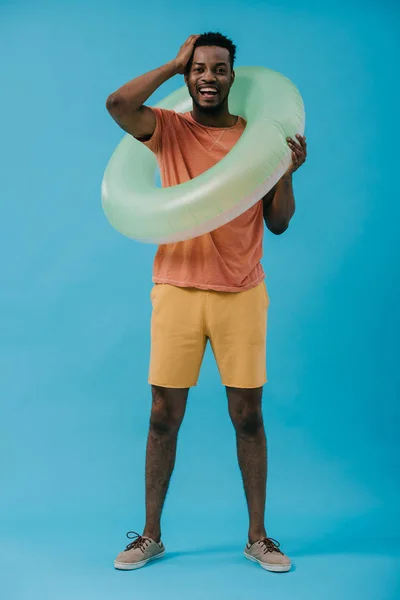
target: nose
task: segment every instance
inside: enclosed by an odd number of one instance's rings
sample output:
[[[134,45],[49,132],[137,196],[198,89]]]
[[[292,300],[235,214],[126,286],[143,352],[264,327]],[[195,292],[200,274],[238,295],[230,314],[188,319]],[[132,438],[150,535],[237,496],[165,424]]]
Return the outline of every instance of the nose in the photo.
[[[215,74],[210,70],[206,70],[208,71],[204,71],[201,78],[204,83],[208,83],[215,82],[216,80]]]

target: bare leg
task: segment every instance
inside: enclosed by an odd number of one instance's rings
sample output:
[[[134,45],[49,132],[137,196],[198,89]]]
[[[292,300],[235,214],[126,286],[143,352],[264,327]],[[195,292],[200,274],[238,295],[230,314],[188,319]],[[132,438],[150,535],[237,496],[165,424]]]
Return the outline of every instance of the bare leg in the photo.
[[[267,446],[261,408],[262,388],[250,389],[227,388],[229,411],[236,433],[238,460],[242,475],[249,514],[249,541],[252,543],[266,536],[265,521],[266,486],[267,474]]]
[[[174,389],[152,386],[152,396],[153,400],[146,454],[146,522],[143,535],[151,538],[158,542],[161,536],[161,515],[169,484],[175,463],[178,432],[184,416],[189,389]]]

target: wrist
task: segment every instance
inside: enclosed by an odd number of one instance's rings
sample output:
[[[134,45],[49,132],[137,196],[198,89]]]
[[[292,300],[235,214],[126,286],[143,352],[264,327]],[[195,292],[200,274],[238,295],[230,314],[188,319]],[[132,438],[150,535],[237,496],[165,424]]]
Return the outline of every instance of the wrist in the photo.
[[[293,172],[290,170],[289,170],[282,176],[281,181],[285,183],[290,183],[292,182],[292,178]]]
[[[171,77],[175,75],[179,74],[183,72],[183,68],[178,62],[175,58],[166,65],[171,75]]]

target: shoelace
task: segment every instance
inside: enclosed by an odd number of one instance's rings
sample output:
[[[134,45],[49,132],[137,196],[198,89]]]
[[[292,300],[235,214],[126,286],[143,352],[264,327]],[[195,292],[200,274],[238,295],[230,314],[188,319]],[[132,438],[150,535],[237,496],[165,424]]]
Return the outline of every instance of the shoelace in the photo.
[[[259,543],[263,546],[265,547],[264,552],[265,555],[269,552],[277,552],[281,554],[283,554],[283,552],[279,549],[280,545],[280,543],[274,539],[272,538],[263,538]]]
[[[133,531],[129,531],[126,535],[127,539],[132,539],[133,541],[127,545],[125,551],[127,551],[133,549],[140,549],[144,554],[145,548],[151,543],[148,539],[143,537],[139,534]]]

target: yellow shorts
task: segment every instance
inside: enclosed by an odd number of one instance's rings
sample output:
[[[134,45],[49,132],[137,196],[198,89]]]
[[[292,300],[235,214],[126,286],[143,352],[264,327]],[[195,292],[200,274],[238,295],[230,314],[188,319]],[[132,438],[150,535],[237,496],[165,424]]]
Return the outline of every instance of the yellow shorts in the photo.
[[[260,388],[266,381],[266,342],[267,314],[269,299],[264,282],[247,291],[234,293],[207,291],[191,288],[181,288],[165,284],[157,284],[152,288],[151,297],[153,308],[151,326],[151,352],[149,378],[149,383],[160,387],[177,388],[188,388],[196,385],[207,342],[209,340],[217,363],[223,385],[240,388]]]

